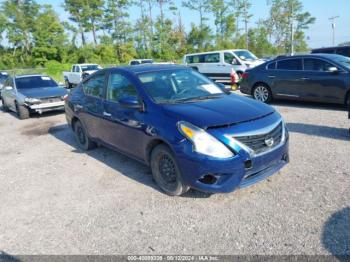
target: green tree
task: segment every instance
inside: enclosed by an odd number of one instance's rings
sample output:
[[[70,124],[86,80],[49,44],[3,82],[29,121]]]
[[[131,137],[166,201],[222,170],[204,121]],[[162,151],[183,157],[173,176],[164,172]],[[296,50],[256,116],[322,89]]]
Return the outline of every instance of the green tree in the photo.
[[[305,39],[304,31],[309,28],[309,25],[315,23],[315,18],[311,16],[310,12],[304,12],[302,3],[298,0],[271,0],[270,5],[270,15],[269,19],[265,21],[266,26],[268,29],[268,33],[280,52],[285,52],[289,53],[293,52],[293,48],[297,49],[303,49],[302,45],[305,45]]]
[[[57,14],[53,11],[51,6],[46,5],[42,7],[42,10],[37,17],[35,21],[33,35],[33,41],[34,45],[33,50],[33,57],[36,64],[43,64],[49,60],[55,60],[62,61],[60,56],[67,39],[63,26],[60,22]]]
[[[65,0],[64,5],[63,4],[65,11],[66,11],[70,14],[69,19],[70,20],[77,24],[78,28],[78,30],[77,30],[81,36],[81,40],[83,46],[84,45],[86,44],[85,30],[86,31],[85,27],[86,25],[86,14],[85,16],[86,10],[86,1],[84,0]]]
[[[20,48],[20,59],[23,63],[27,63],[31,59],[32,41],[32,35],[36,18],[38,14],[40,6],[33,0],[24,0],[20,1],[16,0],[5,0],[2,5],[2,10],[6,20],[5,24],[6,30],[6,36],[9,42],[13,47],[13,55],[16,56],[16,50]]]
[[[207,47],[212,38],[211,36],[211,32],[210,27],[208,27],[205,22],[209,19],[204,14],[210,10],[210,1],[206,0],[187,0],[182,2],[182,5],[187,8],[193,11],[198,11],[199,17],[199,27],[196,27],[193,23],[191,26],[191,30],[189,34],[188,40],[190,41],[189,45],[193,44],[196,46],[193,48],[197,50],[195,51],[202,51],[206,45]]]
[[[210,3],[210,10],[214,17],[214,21],[216,29],[216,44],[218,48],[229,48],[233,46],[233,35],[236,29],[235,24],[235,17],[233,11],[232,13],[231,4],[223,0],[211,0]]]

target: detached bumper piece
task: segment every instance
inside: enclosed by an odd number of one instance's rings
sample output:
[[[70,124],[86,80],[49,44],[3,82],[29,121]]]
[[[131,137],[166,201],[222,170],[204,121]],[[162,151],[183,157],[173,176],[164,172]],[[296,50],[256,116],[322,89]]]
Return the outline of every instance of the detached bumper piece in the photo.
[[[29,109],[36,112],[40,114],[44,112],[52,111],[57,110],[63,110],[65,102],[63,101],[56,101],[58,102],[53,102],[43,103],[31,105],[28,106]]]

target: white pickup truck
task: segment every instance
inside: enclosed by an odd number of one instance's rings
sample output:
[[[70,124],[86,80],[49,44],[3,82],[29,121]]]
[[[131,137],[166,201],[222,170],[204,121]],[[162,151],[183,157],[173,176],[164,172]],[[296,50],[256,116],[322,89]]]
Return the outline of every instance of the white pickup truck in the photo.
[[[76,64],[74,65],[73,65],[70,72],[63,72],[64,81],[67,88],[71,88],[75,85],[80,84],[81,80],[95,72],[103,68],[97,64]]]

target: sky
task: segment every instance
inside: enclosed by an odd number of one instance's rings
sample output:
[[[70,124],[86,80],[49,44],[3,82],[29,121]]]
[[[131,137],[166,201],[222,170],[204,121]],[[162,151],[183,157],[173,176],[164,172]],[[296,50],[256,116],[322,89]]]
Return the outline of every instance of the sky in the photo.
[[[350,0],[335,0],[331,1],[319,0],[301,0],[304,6],[304,10],[309,12],[316,18],[316,22],[306,31],[307,42],[310,48],[314,48],[332,46],[332,28],[330,20],[329,22],[329,17],[338,16],[340,17],[336,20],[335,37],[335,41],[336,45],[345,42],[350,41],[350,17],[349,13],[350,7]],[[250,25],[255,27],[255,24],[260,18],[267,19],[269,8],[266,0],[251,0],[252,4],[251,12],[253,15]],[[186,8],[180,8],[184,25],[188,29],[192,22],[198,24],[199,18],[197,12],[189,10]],[[62,5],[64,0],[37,0],[38,3],[43,4],[52,4],[62,20],[68,20],[68,14],[63,10]],[[139,11],[137,7],[132,7],[130,10],[130,19],[133,23],[139,17]],[[181,7],[181,0],[174,0],[177,7]],[[207,22],[212,24],[212,19]]]

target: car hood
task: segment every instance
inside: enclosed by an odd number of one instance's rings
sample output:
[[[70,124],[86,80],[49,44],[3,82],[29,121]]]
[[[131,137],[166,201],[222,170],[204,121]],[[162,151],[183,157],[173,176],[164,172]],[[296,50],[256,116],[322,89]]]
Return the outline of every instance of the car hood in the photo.
[[[19,94],[20,93],[27,97],[34,98],[43,98],[54,97],[63,96],[67,94],[68,94],[68,92],[65,88],[59,87],[49,87],[45,88],[33,88],[23,89],[19,90]]]
[[[267,105],[249,98],[244,97],[239,95],[231,94],[218,99],[214,99],[192,103],[180,104],[164,105],[163,108],[166,114],[177,119],[177,121],[186,121],[205,129],[209,127],[219,127],[229,125],[238,124],[238,123],[250,121],[261,118],[274,112],[275,110],[271,107]]]

